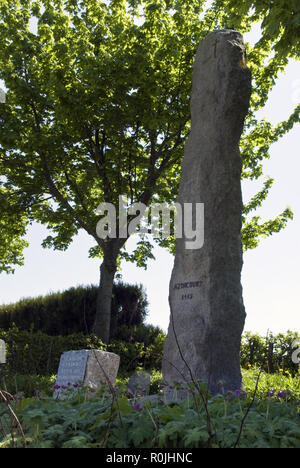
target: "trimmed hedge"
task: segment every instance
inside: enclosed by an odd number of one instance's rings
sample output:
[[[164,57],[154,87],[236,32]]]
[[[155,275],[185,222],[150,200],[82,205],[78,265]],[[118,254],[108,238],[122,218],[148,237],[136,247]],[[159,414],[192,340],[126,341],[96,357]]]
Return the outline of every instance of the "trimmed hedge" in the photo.
[[[14,304],[0,306],[0,329],[9,330],[13,323],[21,330],[42,332],[52,336],[67,335],[80,333],[91,334],[96,311],[97,294],[98,290],[97,286],[80,286],[60,293],[54,293],[44,296],[24,299]],[[148,301],[142,285],[131,285],[120,282],[113,285],[111,329],[111,339],[123,340],[122,332],[124,326],[131,327],[141,325],[144,321],[148,312]]]
[[[7,361],[6,370],[11,374],[32,374],[47,375],[56,374],[61,354],[66,351],[93,348],[107,350],[121,356],[120,372],[131,372],[140,367],[147,369],[161,369],[161,364],[165,335],[159,328],[148,325],[140,325],[129,328],[125,326],[120,328],[120,333],[125,340],[113,340],[109,345],[105,345],[95,335],[73,334],[66,336],[51,336],[39,331],[21,331],[15,325],[8,330],[0,330],[0,338],[7,343]],[[288,331],[287,334],[269,335],[268,339],[255,334],[245,333],[242,338],[241,355],[241,366],[246,369],[250,367],[258,367],[269,373],[274,373],[287,370],[294,377],[299,371],[299,364],[293,363],[292,355],[295,350],[292,345],[295,340],[300,338],[299,334]]]
[[[121,359],[120,366],[120,372],[128,372],[133,371],[138,367],[142,367],[147,369],[158,368],[161,366],[162,349],[165,336],[159,328],[143,325],[138,327],[133,327],[131,331],[131,341],[126,342],[113,340],[110,345],[106,345],[94,335],[74,334],[66,336],[50,336],[40,331],[36,332],[20,331],[15,325],[9,330],[0,330],[0,338],[6,342],[7,348],[7,363],[5,366],[6,373],[13,374],[28,374],[49,375],[57,373],[60,357],[63,352],[71,350],[90,349],[100,349],[119,354]],[[142,342],[137,342],[135,338],[139,336],[148,336],[146,343]]]

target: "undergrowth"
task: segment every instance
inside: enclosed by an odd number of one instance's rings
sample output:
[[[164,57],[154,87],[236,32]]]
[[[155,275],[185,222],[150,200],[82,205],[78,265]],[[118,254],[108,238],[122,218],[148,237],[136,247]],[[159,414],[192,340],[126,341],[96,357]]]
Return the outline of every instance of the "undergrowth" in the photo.
[[[283,371],[273,375],[262,373],[256,368],[243,371],[245,391],[223,393],[220,384],[220,395],[212,397],[205,390],[201,395],[194,389],[190,390],[189,398],[183,402],[166,403],[160,389],[161,375],[158,370],[151,374],[151,388],[158,391],[158,400],[144,403],[139,400],[129,400],[127,392],[127,376],[117,380],[116,399],[105,391],[91,399],[86,398],[86,389],[82,388],[64,400],[55,400],[50,392],[53,388],[53,377],[45,386],[45,390],[35,389],[31,398],[15,398],[10,404],[22,425],[26,440],[26,446],[32,448],[200,448],[300,448],[300,414],[299,410],[300,388],[299,376],[293,378]],[[9,428],[10,419],[6,404],[0,404],[0,448],[24,446],[24,440],[16,425],[13,440]],[[208,416],[209,414],[210,434],[208,430]]]

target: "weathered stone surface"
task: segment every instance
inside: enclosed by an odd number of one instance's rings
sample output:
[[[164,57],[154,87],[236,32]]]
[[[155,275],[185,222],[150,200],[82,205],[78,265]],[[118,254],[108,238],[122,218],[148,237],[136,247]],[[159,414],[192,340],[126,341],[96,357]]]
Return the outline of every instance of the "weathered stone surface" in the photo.
[[[99,350],[91,350],[88,360],[86,373],[85,378],[85,385],[94,390],[97,391],[104,385],[108,386],[112,385],[114,387],[120,363],[120,357],[113,353],[106,352]]]
[[[6,362],[6,346],[4,341],[2,340],[0,340],[0,364],[5,364]]]
[[[141,371],[137,371],[136,373],[131,376],[128,382],[128,389],[130,394],[134,396],[137,395],[144,395],[144,396],[149,394],[151,381],[150,375],[146,372]]]
[[[214,393],[219,392],[218,381],[225,381],[225,388],[229,390],[239,389],[242,383],[240,367],[240,342],[245,320],[245,313],[242,296],[241,278],[242,260],[241,227],[242,200],[240,179],[242,164],[239,148],[239,142],[248,108],[251,91],[251,74],[246,65],[245,49],[241,33],[230,30],[223,30],[210,33],[200,45],[195,59],[191,105],[192,121],[191,133],[186,145],[182,168],[182,175],[178,199],[178,203],[205,203],[204,247],[197,250],[187,250],[185,238],[177,240],[175,262],[170,284],[169,298],[171,313],[170,324],[164,350],[163,363],[163,377],[167,382],[192,380],[191,373],[194,379],[208,382],[210,390]]]
[[[113,385],[114,387],[118,371],[120,361],[120,357],[114,353],[110,353],[95,349],[91,350],[68,351],[62,354],[60,361],[56,382],[56,387],[60,387],[55,390],[54,396],[57,397],[63,398],[66,388],[76,389],[77,385],[81,382],[84,387],[90,388],[94,393],[99,390],[104,385],[108,386]]]

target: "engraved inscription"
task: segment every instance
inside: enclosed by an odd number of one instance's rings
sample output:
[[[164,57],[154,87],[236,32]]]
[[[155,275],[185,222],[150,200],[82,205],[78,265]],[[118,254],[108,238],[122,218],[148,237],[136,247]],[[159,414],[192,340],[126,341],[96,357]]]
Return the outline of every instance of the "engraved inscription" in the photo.
[[[182,300],[191,300],[193,298],[193,294],[184,294],[186,295],[182,295]]]
[[[201,281],[196,281],[198,282],[193,282],[179,283],[175,284],[174,287],[175,290],[183,289],[194,288],[200,287],[202,283]]]
[[[177,290],[183,289],[196,288],[201,287],[202,283],[202,281],[194,281],[196,282],[191,282],[177,283],[174,285],[174,289]]]
[[[88,351],[86,350],[81,350],[79,351],[72,351],[64,353],[61,357],[56,381],[56,385],[61,386],[68,386],[68,384],[76,384],[79,382],[83,382],[85,377],[86,365],[87,367]],[[54,396],[56,396],[61,392],[56,391]]]
[[[188,289],[197,288],[201,287],[203,282],[201,281],[190,281],[188,282],[176,283],[173,288],[175,290],[181,290]],[[181,295],[181,299],[182,301],[189,300],[193,299],[194,295],[191,293],[185,293]]]

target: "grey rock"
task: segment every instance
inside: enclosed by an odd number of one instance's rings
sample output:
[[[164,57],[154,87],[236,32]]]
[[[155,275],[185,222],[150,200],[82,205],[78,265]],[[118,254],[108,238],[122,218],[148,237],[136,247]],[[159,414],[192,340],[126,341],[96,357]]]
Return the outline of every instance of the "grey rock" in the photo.
[[[130,394],[134,396],[139,395],[144,395],[144,396],[149,394],[151,381],[150,375],[146,372],[141,371],[137,371],[136,373],[131,376],[128,382],[128,390]]]
[[[60,361],[56,382],[56,386],[61,387],[55,390],[54,397],[64,398],[66,394],[66,388],[76,391],[77,385],[80,384],[89,389],[88,396],[91,396],[105,386],[109,389],[114,387],[120,363],[120,357],[116,354],[94,349],[90,350],[69,351],[62,354]]]
[[[2,340],[0,340],[0,364],[5,364],[6,362],[6,346],[4,341]]]
[[[168,383],[198,380],[208,383],[209,390],[214,394],[219,392],[218,382],[223,381],[225,390],[235,390],[241,388],[242,382],[240,366],[240,342],[245,320],[245,312],[242,295],[241,276],[242,263],[241,222],[242,207],[241,178],[242,162],[239,149],[239,142],[248,108],[251,91],[251,74],[246,65],[245,48],[241,33],[231,30],[211,32],[200,44],[195,60],[191,103],[192,127],[185,149],[178,203],[204,203],[204,246],[197,249],[187,249],[186,238],[178,239],[174,266],[170,283],[169,299],[171,312],[170,323],[163,356],[163,377]]]

